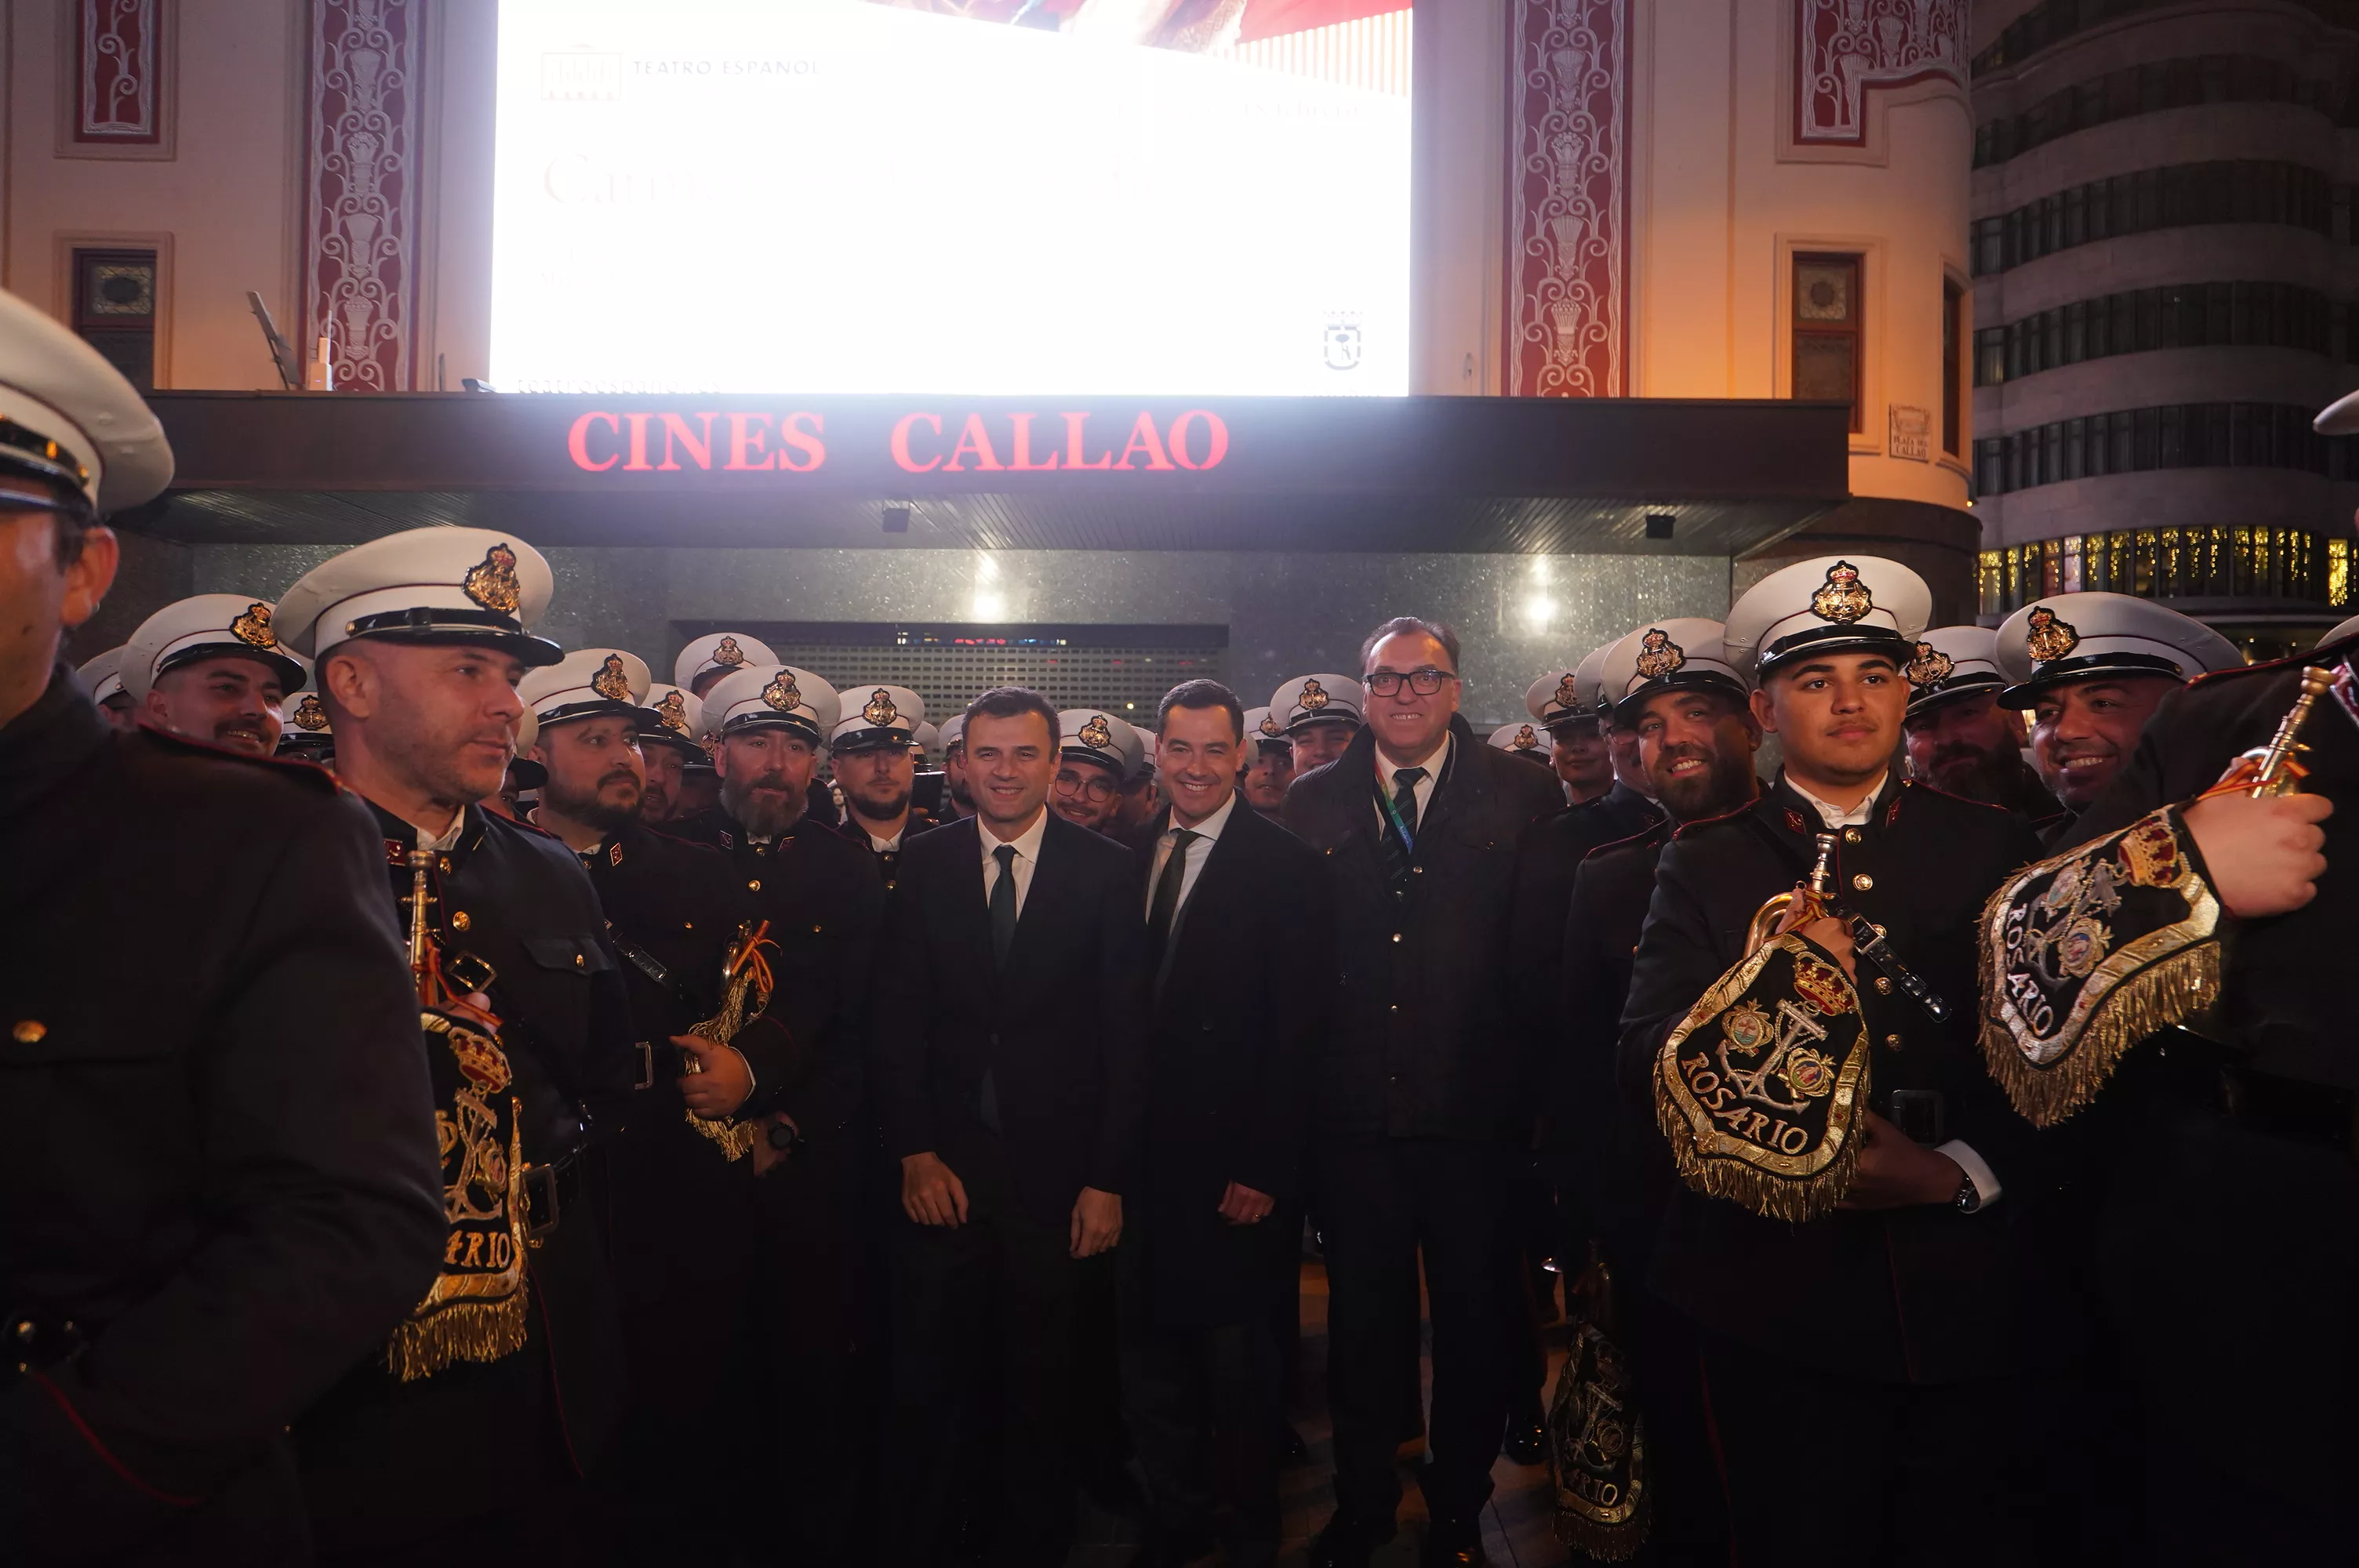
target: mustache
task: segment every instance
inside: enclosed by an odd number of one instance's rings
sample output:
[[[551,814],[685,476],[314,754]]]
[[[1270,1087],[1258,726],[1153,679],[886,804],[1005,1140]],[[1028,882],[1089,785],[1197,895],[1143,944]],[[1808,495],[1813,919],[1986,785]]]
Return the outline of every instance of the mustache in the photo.
[[[2052,741],[2049,747],[2050,753],[2059,761],[2090,758],[2107,758],[2120,756],[2120,748],[2111,741],[2093,739],[2081,741]]]

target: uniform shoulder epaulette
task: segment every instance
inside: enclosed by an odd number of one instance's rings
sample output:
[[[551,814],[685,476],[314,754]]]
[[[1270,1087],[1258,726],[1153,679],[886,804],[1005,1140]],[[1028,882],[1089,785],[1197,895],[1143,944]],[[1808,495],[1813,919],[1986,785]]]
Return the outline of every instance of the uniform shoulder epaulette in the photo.
[[[215,745],[144,724],[135,732],[170,752],[225,761],[271,769],[321,789],[332,795],[343,792],[343,787],[332,772],[313,762],[292,757],[263,756]]]
[[[1614,851],[1659,845],[1676,835],[1676,829],[1670,829],[1670,819],[1666,816],[1658,819],[1637,832],[1625,838],[1603,843],[1593,848],[1583,857],[1584,860],[1597,860]]]
[[[1946,800],[1984,810],[2007,814],[2008,808],[1988,802],[1981,801],[1950,792],[1918,780],[1904,780],[1901,786],[1905,790],[1914,790]]]

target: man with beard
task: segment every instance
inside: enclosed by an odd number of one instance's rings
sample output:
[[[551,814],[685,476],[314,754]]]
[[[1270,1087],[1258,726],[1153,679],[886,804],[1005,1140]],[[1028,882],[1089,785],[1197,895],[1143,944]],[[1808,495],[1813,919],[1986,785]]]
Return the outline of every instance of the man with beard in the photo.
[[[144,722],[188,739],[255,756],[271,756],[277,749],[286,694],[303,685],[307,668],[279,647],[272,624],[273,605],[245,594],[199,595],[165,607],[143,622],[123,651],[122,687]]]
[[[788,1501],[771,1517],[763,1548],[787,1563],[854,1561],[864,1524],[868,1445],[860,1441],[875,1407],[870,1384],[879,1317],[869,1264],[874,1131],[859,1032],[886,892],[871,855],[807,812],[824,737],[835,728],[842,704],[832,686],[810,671],[773,664],[742,668],[712,687],[703,700],[721,789],[720,807],[683,829],[721,848],[768,929],[775,989],[768,1013],[784,1030],[779,1039],[745,1046],[756,1087],[736,1117],[754,1127],[754,1157],[767,1168],[755,1193],[762,1242],[756,1249],[759,1380],[755,1408],[794,1412],[772,1424],[762,1488]]]
[[[2021,714],[1998,703],[1999,691],[2008,681],[1997,664],[1996,633],[1975,625],[1930,630],[1919,639],[1905,670],[1912,689],[1904,728],[1911,777],[1945,792],[2015,812],[2044,833],[2062,814],[2062,809],[2022,754],[2027,740]]]
[[[1363,726],[1366,697],[1361,683],[1340,674],[1325,673],[1295,677],[1278,687],[1270,699],[1270,714],[1293,744],[1294,764],[1298,778],[1340,757]]]
[[[690,767],[710,768],[710,759],[697,739],[702,732],[701,701],[679,687],[657,684],[647,688],[646,708],[655,722],[643,727],[638,737],[645,777],[638,818],[648,826],[661,826],[692,814],[684,807],[683,784]]]
[[[2069,816],[2059,817],[2047,830],[2047,844],[2072,841],[2071,821],[2096,801],[2127,764],[2148,721],[2166,697],[2202,673],[2241,667],[2245,662],[2234,644],[2201,622],[2151,601],[2119,594],[2094,591],[2044,599],[2012,614],[1995,634],[1998,662],[2011,684],[1995,699],[2004,708],[2033,710],[2031,744],[2038,769]]]
[[[690,1494],[650,1480],[677,1454],[703,1452],[714,1483],[734,1491],[763,1478],[749,1459],[762,1427],[747,1418],[753,1304],[747,1238],[755,1227],[749,1173],[687,1121],[689,1112],[712,1120],[737,1111],[756,1087],[745,1056],[788,1047],[775,1021],[756,1017],[725,1044],[693,1032],[721,1011],[722,974],[751,912],[751,899],[720,851],[669,837],[643,826],[642,753],[663,746],[646,736],[665,730],[663,710],[647,706],[648,670],[633,654],[592,647],[527,674],[518,688],[537,724],[531,754],[546,770],[533,824],[565,843],[589,872],[624,968],[638,1054],[636,1085],[607,1156],[614,1191],[610,1221],[631,1394],[597,1508],[604,1531],[628,1561],[657,1561],[697,1519]],[[694,1367],[682,1357],[681,1325],[695,1324]]]
[[[1577,1272],[1583,1240],[1593,1236],[1611,1289],[1590,1307],[1612,1318],[1597,1325],[1619,1342],[1645,1428],[1647,1486],[1652,1491],[1653,1537],[1673,1550],[1675,1560],[1726,1560],[1725,1520],[1695,1384],[1693,1334],[1677,1314],[1647,1292],[1652,1238],[1677,1183],[1654,1121],[1645,1074],[1616,1086],[1619,1022],[1663,848],[1681,827],[1742,810],[1758,792],[1754,760],[1762,738],[1744,679],[1723,657],[1722,622],[1674,618],[1634,632],[1612,646],[1601,665],[1602,688],[1614,702],[1614,723],[1636,736],[1650,790],[1668,814],[1631,838],[1593,850],[1578,869],[1565,923],[1560,1050],[1549,1083],[1549,1161],[1579,1234],[1566,1227],[1567,1274]]]
[[[1247,709],[1245,715],[1247,759],[1240,789],[1249,807],[1266,816],[1276,816],[1281,811],[1286,793],[1296,773],[1292,744],[1268,708]]]
[[[1548,758],[1565,792],[1568,804],[1580,806],[1606,794],[1614,784],[1612,755],[1593,705],[1582,699],[1580,670],[1558,670],[1543,675],[1526,691],[1526,709],[1546,730],[1552,743]]]
[[[623,1404],[621,1341],[592,1147],[614,1124],[637,1074],[621,974],[591,881],[565,845],[479,805],[501,786],[525,707],[515,687],[527,669],[557,662],[560,650],[530,631],[552,589],[546,559],[509,534],[432,526],[386,536],[330,558],[298,580],[280,601],[277,623],[293,652],[310,654],[336,738],[338,778],[370,804],[383,838],[388,907],[422,920],[429,946],[426,990],[449,1027],[429,1031],[423,1048],[434,1078],[451,1232],[439,1280],[386,1355],[356,1368],[296,1425],[295,1437],[316,1540],[324,1561],[425,1561],[498,1540],[527,1560],[561,1556],[579,1524],[584,1477],[603,1461]],[[422,857],[427,907],[413,911],[413,851]],[[503,1185],[484,1173],[516,1171]]]
[[[171,476],[171,450],[138,394],[89,346],[31,304],[0,293],[0,1291],[9,1350],[0,1373],[0,1549],[10,1563],[282,1563],[310,1560],[285,1428],[353,1361],[374,1355],[432,1280],[446,1232],[416,1007],[394,922],[376,881],[383,850],[365,810],[318,771],[190,743],[153,726],[118,733],[59,656],[64,635],[93,616],[115,577],[119,542],[101,517],[151,499]]]
[[[120,670],[126,648],[121,645],[103,652],[79,665],[76,673],[111,728],[126,732],[137,726],[136,712],[124,687]]]
[[[1743,810],[1688,826],[1662,850],[1624,1014],[1623,1059],[1652,1065],[1660,1130],[1681,1176],[1657,1236],[1651,1283],[1698,1330],[1708,1413],[1724,1466],[1734,1554],[1745,1561],[1886,1563],[1925,1553],[1957,1562],[2006,1562],[2027,1550],[2024,1486],[1983,1461],[2017,1440],[2025,1419],[2017,1346],[2018,1232],[2044,1185],[2032,1135],[1982,1066],[1975,941],[1985,898],[2038,848],[2020,817],[1898,780],[1893,770],[1908,690],[1903,674],[1931,600],[1920,578],[1890,559],[1817,557],[1774,571],[1736,601],[1724,630],[1723,664],[1758,674],[1752,717],[1783,743],[1778,780]],[[1824,852],[1843,917],[1789,909],[1778,939],[1749,953],[1747,927],[1767,899],[1793,890]],[[1842,1507],[1797,1506],[1806,1476],[1844,1476]]]
[[[1052,807],[1064,819],[1100,835],[1114,837],[1120,832],[1118,816],[1125,783],[1143,759],[1144,748],[1135,730],[1125,720],[1096,709],[1075,709],[1060,712],[1060,760],[1053,782]]]
[[[869,850],[889,892],[897,885],[898,865],[907,838],[934,826],[930,816],[911,806],[916,763],[915,731],[924,719],[923,699],[907,688],[881,685],[861,688],[870,692],[859,709],[839,718],[831,741],[830,752],[836,781],[843,795],[847,816],[842,829],[847,839]]]
[[[944,821],[956,821],[975,815],[975,805],[971,792],[963,732],[963,714],[952,716],[940,726],[940,737],[944,762],[944,785],[950,808]]]

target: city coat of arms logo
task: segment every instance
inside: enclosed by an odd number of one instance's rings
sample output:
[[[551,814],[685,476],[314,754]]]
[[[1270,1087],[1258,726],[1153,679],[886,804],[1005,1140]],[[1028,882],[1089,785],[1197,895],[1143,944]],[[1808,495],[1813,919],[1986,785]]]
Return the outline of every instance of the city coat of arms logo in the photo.
[[[1655,627],[1644,634],[1636,662],[1636,672],[1643,677],[1651,680],[1665,678],[1684,665],[1685,658],[1683,647],[1670,641],[1668,632]]]
[[[273,607],[266,602],[251,602],[247,609],[231,622],[230,632],[242,643],[256,648],[271,649],[278,646],[273,627]]]
[[[625,702],[631,699],[631,690],[621,654],[608,654],[601,668],[590,682],[592,689],[599,696],[613,701]]]
[[[2034,608],[2027,618],[2027,649],[2035,661],[2045,662],[2065,657],[2078,646],[2080,640],[2076,628],[2057,617],[2052,610],[2043,605]]]
[[[1948,678],[1954,671],[1954,661],[1927,642],[1915,642],[1913,655],[1904,673],[1912,686],[1920,688],[1932,687]]]
[[[781,712],[790,711],[801,706],[802,695],[789,672],[783,669],[763,688],[761,695],[763,701],[775,710]]]
[[[1094,749],[1104,749],[1112,744],[1112,734],[1104,715],[1094,715],[1077,733],[1077,738],[1083,745]]]
[[[870,699],[862,710],[862,717],[872,726],[882,728],[891,725],[898,716],[898,711],[886,688],[875,688]]]
[[[1325,365],[1332,370],[1347,371],[1354,369],[1361,363],[1364,351],[1362,328],[1356,320],[1342,319],[1330,321],[1325,328],[1323,342]]]
[[[1827,569],[1823,584],[1812,594],[1811,610],[1822,620],[1840,625],[1852,625],[1865,616],[1875,606],[1870,589],[1860,579],[1858,569],[1851,562],[1840,560]]]
[[[470,599],[484,609],[506,614],[515,614],[521,603],[521,589],[516,570],[517,557],[513,547],[505,542],[490,547],[483,560],[466,573],[461,585]]]

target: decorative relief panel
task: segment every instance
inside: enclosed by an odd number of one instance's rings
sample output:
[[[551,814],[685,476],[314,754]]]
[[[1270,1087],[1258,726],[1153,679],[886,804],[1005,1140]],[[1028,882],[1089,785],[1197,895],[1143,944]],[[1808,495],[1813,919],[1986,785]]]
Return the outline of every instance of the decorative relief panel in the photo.
[[[1625,389],[1628,225],[1629,0],[1511,0],[1508,108],[1513,151],[1507,192],[1506,393],[1516,395],[1598,396],[1621,395]]]
[[[164,0],[63,0],[60,7],[60,87],[57,153],[65,157],[167,159],[172,157],[170,81],[172,48],[171,15]]]
[[[1800,145],[1860,146],[1866,142],[1866,95],[1870,90],[1896,88],[1935,78],[1948,78],[1963,92],[1967,87],[1967,0],[1797,0],[1796,141]]]
[[[329,336],[338,390],[411,390],[415,386],[419,91],[417,71],[423,0],[312,0],[305,181],[304,357],[309,358],[319,336]]]

